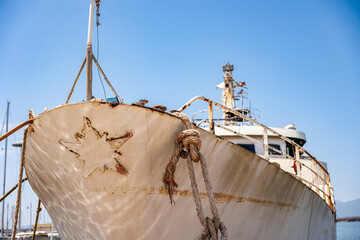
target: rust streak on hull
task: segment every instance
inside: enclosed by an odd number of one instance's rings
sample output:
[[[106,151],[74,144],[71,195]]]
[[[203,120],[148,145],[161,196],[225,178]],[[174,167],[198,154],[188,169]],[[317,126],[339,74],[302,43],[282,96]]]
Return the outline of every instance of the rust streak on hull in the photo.
[[[267,206],[273,205],[281,207],[288,207],[296,209],[300,207],[293,204],[281,202],[277,202],[273,201],[254,198],[249,198],[225,193],[221,193],[213,193],[217,203],[223,203],[236,202],[234,203],[248,202],[262,205]],[[137,193],[141,193],[147,195],[168,195],[167,190],[162,187],[142,188],[138,188],[134,187],[130,188],[118,187],[120,188],[114,188],[96,189],[93,191],[97,192],[106,191],[110,195],[114,195],[117,193],[128,194]],[[194,196],[190,190],[176,190],[174,195],[180,197],[192,198]],[[207,193],[203,192],[200,192],[200,197],[203,199],[207,199],[208,197]]]

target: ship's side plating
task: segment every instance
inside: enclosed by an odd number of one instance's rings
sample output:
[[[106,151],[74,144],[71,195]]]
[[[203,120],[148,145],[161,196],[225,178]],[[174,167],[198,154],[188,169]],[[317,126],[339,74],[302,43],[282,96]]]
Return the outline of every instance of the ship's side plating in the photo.
[[[193,239],[200,235],[202,228],[197,218],[185,161],[180,160],[176,173],[176,178],[179,185],[177,193],[174,197],[176,204],[171,206],[167,193],[163,188],[162,177],[166,166],[174,147],[174,141],[178,133],[185,129],[182,121],[169,114],[143,107],[120,104],[115,106],[107,103],[87,102],[61,106],[39,115],[28,128],[24,142],[26,172],[32,187],[44,204],[63,239]],[[335,215],[326,202],[317,194],[293,176],[260,157],[226,140],[220,138],[199,128],[201,135],[202,146],[201,151],[207,160],[211,179],[220,215],[228,230],[230,239],[335,239]],[[194,165],[206,215],[210,214],[202,179],[200,166]]]

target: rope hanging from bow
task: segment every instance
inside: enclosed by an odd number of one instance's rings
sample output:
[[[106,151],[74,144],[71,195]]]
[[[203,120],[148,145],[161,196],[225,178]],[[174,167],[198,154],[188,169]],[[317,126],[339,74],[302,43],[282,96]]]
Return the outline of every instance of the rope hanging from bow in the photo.
[[[199,239],[204,240],[219,240],[218,232],[221,232],[220,240],[228,240],[228,235],[226,227],[222,221],[221,223],[210,181],[206,160],[200,151],[201,145],[200,134],[197,130],[193,129],[193,126],[188,117],[184,114],[180,112],[173,112],[174,115],[178,117],[184,122],[187,129],[179,133],[175,141],[175,148],[172,154],[163,176],[163,181],[165,189],[167,190],[169,195],[171,204],[175,204],[173,196],[178,185],[175,181],[174,176],[176,169],[176,165],[180,158],[186,158],[192,189],[198,217],[204,228],[202,233]],[[213,218],[205,217],[198,188],[194,169],[193,162],[197,163],[200,162],[203,176],[209,200],[211,212],[212,212]]]

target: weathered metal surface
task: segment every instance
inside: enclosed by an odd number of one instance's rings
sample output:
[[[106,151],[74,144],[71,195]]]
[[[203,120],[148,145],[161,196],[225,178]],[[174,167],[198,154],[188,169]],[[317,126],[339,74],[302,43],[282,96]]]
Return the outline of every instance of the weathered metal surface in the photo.
[[[85,171],[83,177],[88,178],[97,168],[103,172],[107,170],[115,170],[124,175],[128,174],[128,170],[120,162],[120,155],[121,157],[120,147],[132,137],[134,133],[130,130],[120,134],[114,133],[116,134],[111,135],[107,132],[100,132],[92,125],[91,120],[87,117],[83,117],[83,126],[81,131],[75,133],[72,141],[60,139],[59,143],[75,155],[77,159],[83,163]],[[99,161],[99,159],[107,159],[104,161]]]
[[[176,135],[186,128],[180,120],[166,113],[149,108],[122,104],[114,105],[95,102],[88,102],[61,106],[38,116],[31,125],[33,131],[28,130],[26,138],[25,167],[29,182],[45,206],[63,239],[195,239],[203,229],[198,221],[192,196],[190,182],[185,161],[180,160],[177,167],[176,176],[179,191],[174,197],[177,205],[171,206],[167,193],[162,187],[162,174],[173,150]],[[335,239],[335,216],[327,204],[313,191],[289,174],[265,160],[226,140],[221,139],[203,130],[199,130],[201,134],[202,146],[201,150],[207,160],[211,179],[220,216],[228,229],[230,239]],[[80,157],[60,143],[61,140],[76,144],[76,138],[84,127],[84,117],[91,120],[91,125],[102,137],[121,136],[131,131],[133,135],[119,148],[120,156],[112,154],[105,143],[98,143],[102,138],[92,137],[81,143]],[[110,168],[104,168],[101,163],[112,162],[115,156],[129,172],[125,176]],[[205,198],[205,187],[202,181],[198,181],[201,196]],[[91,174],[87,175],[87,162],[90,158],[92,165]],[[204,200],[204,209],[207,216],[210,212],[209,205]],[[196,176],[201,176],[201,166],[195,165]],[[94,158],[100,154],[95,151],[106,153],[103,158]]]
[[[157,109],[157,110],[165,112],[167,109],[167,107],[162,105],[155,105],[153,106],[152,107],[152,108]]]

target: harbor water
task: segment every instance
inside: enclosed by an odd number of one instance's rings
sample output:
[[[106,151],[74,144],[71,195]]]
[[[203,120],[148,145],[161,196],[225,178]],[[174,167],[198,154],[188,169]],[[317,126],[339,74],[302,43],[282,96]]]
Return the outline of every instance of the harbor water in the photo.
[[[337,240],[360,240],[360,222],[338,222],[337,225]]]

